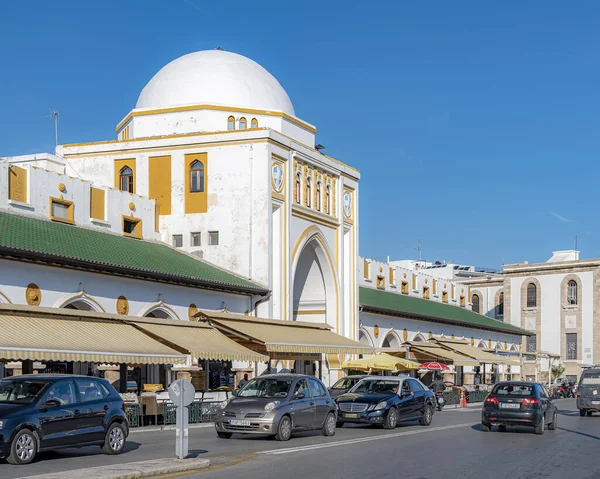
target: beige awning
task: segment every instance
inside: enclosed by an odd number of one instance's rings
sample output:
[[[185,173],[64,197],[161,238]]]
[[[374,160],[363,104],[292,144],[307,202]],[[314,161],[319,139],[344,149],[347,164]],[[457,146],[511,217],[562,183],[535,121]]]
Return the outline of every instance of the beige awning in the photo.
[[[492,353],[487,352],[482,349],[471,346],[465,343],[453,342],[439,340],[438,342],[442,347],[450,349],[477,360],[481,363],[494,364],[510,364],[514,361]]]
[[[261,362],[267,361],[269,358],[242,346],[215,329],[207,325],[195,322],[168,320],[151,320],[137,319],[129,323],[159,339],[165,340],[176,347],[183,349],[197,359],[214,360],[256,361]]]
[[[75,361],[107,363],[144,364],[184,364],[186,359],[183,354],[153,339],[143,332],[130,325],[114,319],[102,318],[100,314],[79,316],[71,311],[63,315],[61,310],[46,308],[37,312],[35,308],[16,307],[12,305],[5,305],[0,311],[0,359],[11,360],[62,361]]]
[[[410,350],[416,354],[421,354],[440,361],[452,363],[455,366],[474,366],[479,364],[479,361],[463,354],[446,349],[436,344],[432,343],[412,342],[410,348]]]
[[[374,353],[374,348],[346,338],[331,331],[331,327],[324,323],[318,323],[276,320],[258,318],[224,311],[213,311],[203,310],[196,314],[200,321],[204,321],[226,333],[236,340],[244,341],[244,344],[253,343],[259,346],[267,352],[294,353],[356,354],[370,354]]]

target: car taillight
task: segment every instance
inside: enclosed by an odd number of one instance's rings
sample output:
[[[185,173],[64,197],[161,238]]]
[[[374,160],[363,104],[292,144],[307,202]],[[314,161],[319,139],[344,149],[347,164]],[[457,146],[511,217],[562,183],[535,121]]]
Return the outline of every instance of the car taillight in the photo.
[[[525,398],[522,402],[523,405],[534,405],[539,404],[539,403],[538,399],[534,398]]]
[[[581,398],[581,396],[579,392],[578,391],[576,397],[579,398]]]
[[[493,404],[497,405],[498,403],[498,398],[494,396],[487,396],[485,400],[485,404]]]

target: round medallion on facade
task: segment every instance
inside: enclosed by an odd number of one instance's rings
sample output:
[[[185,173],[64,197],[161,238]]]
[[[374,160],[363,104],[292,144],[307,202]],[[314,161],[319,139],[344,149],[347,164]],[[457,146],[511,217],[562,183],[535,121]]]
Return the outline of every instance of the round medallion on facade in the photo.
[[[135,211],[135,204],[132,202],[130,202],[129,205],[129,209],[133,211],[134,209]]]
[[[470,345],[473,346],[474,346],[474,337],[471,337],[470,341]]]
[[[189,305],[188,310],[188,319],[191,321],[195,321],[196,318],[194,316],[198,311],[198,309],[196,305],[192,303],[192,304]]]
[[[407,277],[407,273],[403,273],[403,278],[406,278]]]
[[[492,343],[491,339],[488,339],[488,349],[491,349],[492,347]]]
[[[455,335],[453,333],[451,336],[451,339],[455,340],[453,339],[455,339]]]
[[[275,192],[281,193],[283,189],[284,183],[284,174],[283,165],[278,162],[273,162],[272,167],[272,186]]]
[[[507,350],[508,350],[508,345],[506,341],[505,341],[504,345],[504,349]]]
[[[428,333],[428,339],[432,339],[433,337],[433,335],[431,331]]]
[[[63,182],[59,183],[58,188],[60,192],[65,192],[66,188],[66,186]]]
[[[123,315],[127,315],[129,311],[129,304],[127,298],[123,296],[119,296],[117,300],[116,307],[116,309],[117,313]]]
[[[403,339],[405,343],[408,339],[408,332],[406,328],[403,331]]]
[[[28,305],[33,306],[38,306],[41,301],[41,290],[35,283],[31,283],[27,286],[25,296],[26,294],[26,301]]]
[[[345,216],[349,218],[351,217],[352,205],[352,198],[350,194],[351,193],[345,192],[344,195],[343,199],[344,207],[344,212]]]
[[[374,327],[374,334],[375,338],[378,338],[379,336],[379,327],[380,326],[376,325]]]

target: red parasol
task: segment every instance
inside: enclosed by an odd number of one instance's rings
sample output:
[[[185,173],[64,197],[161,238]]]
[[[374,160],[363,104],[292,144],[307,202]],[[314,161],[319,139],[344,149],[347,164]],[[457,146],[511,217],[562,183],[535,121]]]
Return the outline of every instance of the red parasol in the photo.
[[[420,365],[419,368],[423,370],[447,371],[451,370],[450,369],[447,365],[434,361],[430,361],[432,362],[427,362]]]

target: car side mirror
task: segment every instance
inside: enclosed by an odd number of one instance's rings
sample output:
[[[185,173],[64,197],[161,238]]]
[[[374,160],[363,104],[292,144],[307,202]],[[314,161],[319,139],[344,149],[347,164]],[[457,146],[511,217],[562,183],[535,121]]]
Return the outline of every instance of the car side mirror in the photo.
[[[62,404],[61,403],[59,400],[55,399],[50,399],[45,402],[44,402],[42,406],[46,409],[50,409],[58,407]]]
[[[303,393],[296,393],[294,396],[294,400],[304,399],[305,398],[305,394]]]
[[[238,396],[238,390],[233,390],[232,392],[231,390],[231,395],[234,396]]]

